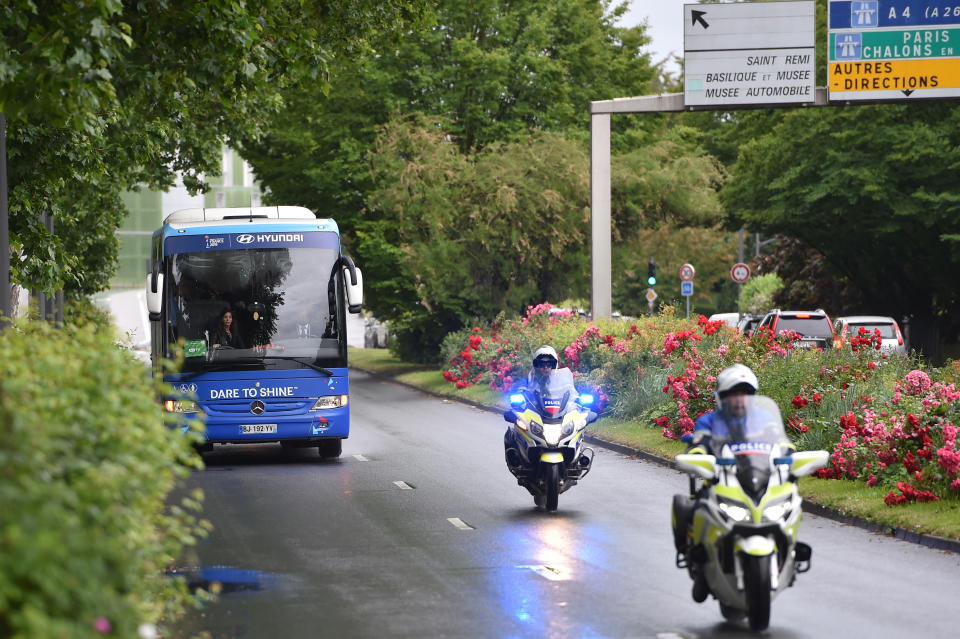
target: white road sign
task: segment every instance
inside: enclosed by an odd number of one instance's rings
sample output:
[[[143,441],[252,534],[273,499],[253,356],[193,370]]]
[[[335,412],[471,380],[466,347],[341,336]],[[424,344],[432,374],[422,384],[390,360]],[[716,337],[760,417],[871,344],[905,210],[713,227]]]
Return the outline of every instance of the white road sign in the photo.
[[[656,292],[652,289],[648,289],[645,295],[646,300],[650,303],[652,303],[658,296]]]
[[[736,263],[731,269],[731,276],[734,281],[741,284],[747,281],[751,274],[749,266],[744,263]]]
[[[814,33],[815,1],[806,0],[791,2],[760,2],[725,4],[684,4],[684,46],[685,106],[804,103],[815,101],[815,37]]]

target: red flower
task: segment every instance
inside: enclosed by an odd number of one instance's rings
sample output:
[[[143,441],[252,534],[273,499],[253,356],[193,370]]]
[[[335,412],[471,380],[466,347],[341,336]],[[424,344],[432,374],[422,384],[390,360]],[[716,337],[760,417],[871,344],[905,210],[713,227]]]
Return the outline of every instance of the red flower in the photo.
[[[793,399],[792,402],[795,408],[800,409],[808,405],[808,400],[804,397],[800,395],[796,395]]]
[[[917,463],[913,453],[908,451],[903,460],[903,464],[907,470],[911,473],[915,473],[919,471],[921,466]]]
[[[889,506],[896,505],[902,505],[907,503],[908,501],[907,497],[903,495],[895,495],[893,491],[891,490],[884,499],[884,503]]]
[[[876,367],[876,366],[875,362],[871,361],[869,361],[868,360],[867,365],[870,370],[874,370]]]
[[[813,401],[817,404],[820,404],[822,400],[822,396],[818,393],[815,392],[812,397]]]

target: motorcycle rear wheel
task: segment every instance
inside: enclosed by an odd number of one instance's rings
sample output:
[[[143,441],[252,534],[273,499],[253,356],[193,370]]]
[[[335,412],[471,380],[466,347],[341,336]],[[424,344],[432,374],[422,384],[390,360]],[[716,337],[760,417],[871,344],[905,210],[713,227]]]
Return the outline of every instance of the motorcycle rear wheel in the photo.
[[[770,557],[744,556],[744,580],[748,622],[751,630],[758,631],[766,629],[769,625],[771,601],[770,578]]]
[[[558,508],[559,486],[560,482],[559,475],[559,466],[556,464],[550,464],[547,471],[545,479],[546,487],[546,500],[545,507],[548,512],[555,512]]]

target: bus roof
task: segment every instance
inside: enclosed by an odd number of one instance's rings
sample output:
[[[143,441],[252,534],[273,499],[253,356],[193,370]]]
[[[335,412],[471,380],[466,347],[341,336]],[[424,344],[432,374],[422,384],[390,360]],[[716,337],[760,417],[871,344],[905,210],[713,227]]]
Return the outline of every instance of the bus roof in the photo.
[[[274,206],[272,207],[241,207],[219,208],[196,208],[184,209],[173,212],[164,219],[164,224],[179,224],[195,222],[221,221],[228,219],[255,219],[259,218],[272,219],[294,219],[313,220],[317,219],[314,213],[305,207],[291,206]]]

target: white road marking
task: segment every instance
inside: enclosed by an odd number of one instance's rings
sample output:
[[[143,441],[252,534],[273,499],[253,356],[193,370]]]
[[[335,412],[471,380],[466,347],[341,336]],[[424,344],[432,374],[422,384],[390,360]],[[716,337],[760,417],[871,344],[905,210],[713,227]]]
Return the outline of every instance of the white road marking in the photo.
[[[557,568],[545,565],[519,565],[516,567],[521,568],[528,569],[545,578],[552,581],[570,580],[570,576]]]
[[[413,486],[410,485],[403,481],[394,481],[393,483],[399,488],[403,490],[412,490]]]
[[[459,518],[453,517],[455,518],[448,518],[447,521],[457,528],[461,530],[474,530],[475,528],[471,526]]]
[[[366,462],[370,460],[364,456],[361,454],[356,454],[358,455],[353,455],[354,459],[361,462]]]

